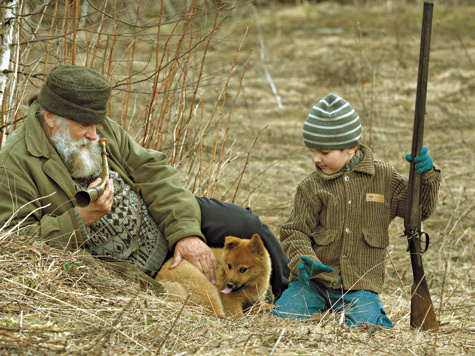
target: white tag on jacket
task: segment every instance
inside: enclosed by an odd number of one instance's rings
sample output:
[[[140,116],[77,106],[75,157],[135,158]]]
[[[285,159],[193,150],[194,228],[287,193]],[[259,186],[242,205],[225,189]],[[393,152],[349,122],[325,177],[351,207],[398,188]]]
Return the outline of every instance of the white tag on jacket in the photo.
[[[384,196],[383,194],[371,193],[367,193],[366,196],[366,201],[369,202],[373,202],[384,203]]]

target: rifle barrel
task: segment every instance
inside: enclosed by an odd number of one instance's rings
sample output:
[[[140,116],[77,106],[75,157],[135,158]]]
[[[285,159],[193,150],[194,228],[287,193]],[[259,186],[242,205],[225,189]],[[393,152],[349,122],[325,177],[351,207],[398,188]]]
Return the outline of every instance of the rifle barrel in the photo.
[[[426,102],[429,62],[431,31],[433,7],[433,3],[425,0],[424,5],[419,62],[417,88],[412,145],[411,152],[413,159],[410,165],[406,213],[404,222],[405,234],[408,239],[414,281],[411,291],[411,326],[419,328],[423,330],[438,329],[438,325],[432,303],[429,290],[425,276],[421,252],[421,212],[420,207],[421,181],[421,174],[416,173],[414,158],[418,155],[423,143],[424,122],[426,111]]]
[[[412,145],[411,154],[415,159],[423,145],[424,122],[426,111],[426,101],[429,66],[429,61],[431,34],[433,7],[433,3],[425,0],[424,5],[419,62],[416,99]],[[416,172],[414,159],[410,164],[409,181],[414,183],[409,186],[407,199],[409,204],[406,214],[405,224],[406,230],[416,232],[420,227],[420,197],[421,175]]]

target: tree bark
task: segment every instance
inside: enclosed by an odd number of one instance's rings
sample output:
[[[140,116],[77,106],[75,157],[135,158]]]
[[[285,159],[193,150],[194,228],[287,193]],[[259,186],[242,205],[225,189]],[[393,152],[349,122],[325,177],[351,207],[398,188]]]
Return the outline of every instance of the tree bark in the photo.
[[[8,71],[10,67],[11,47],[13,39],[14,18],[13,11],[18,5],[18,0],[3,0],[0,9],[0,104],[3,109],[4,93],[8,76]],[[0,149],[3,145],[5,140],[5,135],[0,132]],[[3,126],[5,121],[3,111],[1,109],[0,126]]]

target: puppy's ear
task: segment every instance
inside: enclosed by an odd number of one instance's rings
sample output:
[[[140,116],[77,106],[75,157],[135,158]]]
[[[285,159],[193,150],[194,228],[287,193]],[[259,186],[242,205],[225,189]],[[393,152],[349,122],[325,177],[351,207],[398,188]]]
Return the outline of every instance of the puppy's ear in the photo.
[[[250,244],[249,242],[248,247],[252,254],[263,255],[265,250],[264,244],[263,243],[259,235],[258,234],[254,234],[251,239]]]
[[[225,240],[225,242],[224,249],[231,250],[235,248],[239,244],[241,239],[237,237],[231,236],[227,236]]]

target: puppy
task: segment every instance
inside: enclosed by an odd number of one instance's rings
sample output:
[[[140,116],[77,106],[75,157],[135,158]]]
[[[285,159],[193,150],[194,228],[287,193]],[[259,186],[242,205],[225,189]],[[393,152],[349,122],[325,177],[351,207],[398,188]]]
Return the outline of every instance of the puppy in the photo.
[[[216,278],[216,285],[212,284],[199,270],[185,259],[174,269],[169,269],[173,259],[168,260],[162,267],[155,278],[164,284],[168,294],[185,298],[190,294],[190,301],[203,306],[220,316],[239,317],[243,315],[243,311],[257,302],[263,300],[269,287],[269,282],[271,271],[271,259],[259,235],[255,233],[250,240],[231,236],[226,237],[224,248],[210,248],[218,261],[218,268]]]

